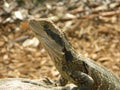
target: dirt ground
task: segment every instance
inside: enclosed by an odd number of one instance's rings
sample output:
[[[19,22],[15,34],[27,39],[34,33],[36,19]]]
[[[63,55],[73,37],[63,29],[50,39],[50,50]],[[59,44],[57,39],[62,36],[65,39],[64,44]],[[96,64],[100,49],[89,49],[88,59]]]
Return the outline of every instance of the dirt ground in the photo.
[[[37,40],[25,21],[31,18],[45,18],[47,17],[53,19],[54,23],[64,31],[72,45],[78,53],[82,54],[92,59],[96,62],[103,65],[104,66],[110,70],[112,70],[116,75],[120,77],[120,19],[119,15],[117,15],[110,17],[106,18],[102,18],[102,20],[93,18],[87,19],[82,18],[76,19],[72,17],[77,17],[76,13],[72,15],[68,13],[75,11],[76,10],[67,9],[69,8],[65,9],[64,8],[68,7],[66,1],[53,0],[49,2],[45,0],[47,2],[40,1],[42,2],[36,5],[37,1],[36,2],[32,2],[32,0],[28,3],[27,4],[24,0],[14,2],[10,0],[6,1],[6,2],[1,0],[0,3],[0,11],[2,11],[0,14],[0,78],[17,78],[15,77],[23,78],[38,79],[43,77],[47,77],[57,79],[60,77],[59,73],[54,66],[54,63],[53,63],[45,49],[41,46],[40,42]],[[73,4],[72,9],[76,9],[78,7],[74,0],[70,0],[72,4]],[[14,5],[14,7],[10,6],[12,8],[11,10],[7,8],[6,4],[10,5]],[[59,16],[60,18],[62,16],[61,20],[55,17],[58,16],[58,11],[59,12]],[[68,18],[64,18],[61,14],[65,14]]]

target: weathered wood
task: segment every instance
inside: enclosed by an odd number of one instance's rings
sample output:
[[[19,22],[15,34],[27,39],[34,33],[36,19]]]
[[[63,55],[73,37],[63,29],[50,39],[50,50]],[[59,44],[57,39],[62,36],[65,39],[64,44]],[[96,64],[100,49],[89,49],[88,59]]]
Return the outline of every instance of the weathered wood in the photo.
[[[74,85],[70,85],[70,84],[67,86],[61,87],[57,87],[54,85],[52,84],[55,84],[50,81],[48,80],[50,79],[44,79],[46,78],[39,80],[34,80],[19,78],[7,78],[5,79],[0,79],[0,90],[76,90],[74,88],[76,87]]]

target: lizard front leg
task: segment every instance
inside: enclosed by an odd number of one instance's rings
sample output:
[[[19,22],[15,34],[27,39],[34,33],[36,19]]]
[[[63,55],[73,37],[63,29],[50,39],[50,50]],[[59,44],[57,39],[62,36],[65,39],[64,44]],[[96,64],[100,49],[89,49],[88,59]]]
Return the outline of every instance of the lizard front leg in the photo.
[[[75,71],[73,75],[72,73],[71,77],[74,79],[75,83],[76,81],[79,88],[79,90],[91,90],[92,87],[94,83],[94,80],[91,78],[93,77],[91,77],[85,73],[84,73],[80,71]]]
[[[68,82],[69,81],[61,76],[58,83],[60,86],[65,86]]]

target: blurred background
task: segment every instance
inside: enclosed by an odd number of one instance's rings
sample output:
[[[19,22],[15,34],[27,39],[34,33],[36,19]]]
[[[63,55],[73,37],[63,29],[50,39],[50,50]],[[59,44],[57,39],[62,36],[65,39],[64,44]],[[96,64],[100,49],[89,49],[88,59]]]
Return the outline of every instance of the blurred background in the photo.
[[[38,79],[43,77],[47,77],[57,79],[60,77],[59,73],[54,66],[54,64],[45,50],[29,28],[27,22],[27,20],[35,18],[35,19],[44,18],[48,18],[52,20],[59,28],[63,30],[67,36],[72,45],[78,53],[80,53],[87,57],[91,58],[92,59],[96,62],[101,64],[110,70],[112,70],[116,75],[120,77],[120,0],[0,0],[0,78],[23,78]]]

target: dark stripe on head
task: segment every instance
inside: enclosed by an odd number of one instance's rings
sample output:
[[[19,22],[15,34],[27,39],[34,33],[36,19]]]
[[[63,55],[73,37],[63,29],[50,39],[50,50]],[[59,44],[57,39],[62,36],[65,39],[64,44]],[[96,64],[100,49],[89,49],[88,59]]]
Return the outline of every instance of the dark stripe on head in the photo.
[[[44,30],[46,31],[47,35],[49,35],[54,41],[55,39],[55,42],[62,46],[64,46],[64,42],[61,37],[54,32],[50,29],[49,29],[48,25],[44,25]]]

